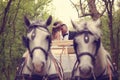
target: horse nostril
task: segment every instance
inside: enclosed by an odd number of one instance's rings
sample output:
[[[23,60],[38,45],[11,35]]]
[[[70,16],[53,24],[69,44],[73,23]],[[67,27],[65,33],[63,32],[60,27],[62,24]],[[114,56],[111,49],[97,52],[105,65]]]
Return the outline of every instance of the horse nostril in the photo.
[[[92,68],[90,67],[84,68],[80,67],[79,69],[80,73],[85,74],[90,74],[92,72]]]
[[[92,68],[90,67],[89,66],[88,73],[91,73],[92,72]]]
[[[45,62],[41,62],[41,67],[43,68],[45,64],[43,63]]]
[[[39,72],[43,71],[45,64],[44,62],[41,62],[38,64],[33,63],[33,69],[38,72]]]

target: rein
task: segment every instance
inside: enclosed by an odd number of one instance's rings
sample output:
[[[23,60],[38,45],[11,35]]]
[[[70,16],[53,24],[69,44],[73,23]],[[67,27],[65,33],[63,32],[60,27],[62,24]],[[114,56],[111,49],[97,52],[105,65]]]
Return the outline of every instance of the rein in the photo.
[[[55,68],[58,74],[60,80],[63,80],[64,79],[63,70],[61,63],[60,63],[55,59],[53,55],[50,55],[51,58],[55,66]],[[61,71],[62,69],[62,73]]]

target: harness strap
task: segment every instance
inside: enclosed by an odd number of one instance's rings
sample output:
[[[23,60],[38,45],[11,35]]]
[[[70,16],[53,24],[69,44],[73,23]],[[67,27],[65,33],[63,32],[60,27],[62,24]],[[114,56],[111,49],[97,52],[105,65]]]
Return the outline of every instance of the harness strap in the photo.
[[[71,80],[73,79],[75,71],[77,70],[79,64],[77,60],[76,60],[75,64],[73,68],[71,76]],[[78,63],[78,64],[77,65],[77,63]]]
[[[57,74],[53,74],[49,76],[48,75],[48,80],[55,80],[59,78],[59,75]]]
[[[65,52],[65,46],[64,48],[63,46],[62,51],[60,54],[60,62],[62,65],[62,57],[64,50]]]
[[[107,65],[108,69],[109,80],[112,80],[112,74],[110,66],[110,65],[107,61],[107,63],[108,67]]]
[[[85,56],[83,55],[87,55],[91,57],[92,58],[92,62],[96,61],[95,60],[95,57],[91,54],[88,52],[83,52],[79,54],[75,54],[77,55],[77,59],[79,63],[80,61],[80,57]]]
[[[19,80],[23,78],[22,72],[23,70],[24,65],[25,67],[25,58],[22,58],[20,62],[20,64],[17,68],[15,79],[15,80]]]
[[[52,60],[54,62],[55,68],[59,76],[60,80],[63,80],[63,75],[62,75],[63,73],[62,74],[60,70],[62,69],[62,72],[63,72],[63,69],[60,63],[58,64],[56,60],[52,55],[49,56],[52,58]],[[60,65],[60,67],[59,66]],[[60,68],[61,68],[61,69]]]

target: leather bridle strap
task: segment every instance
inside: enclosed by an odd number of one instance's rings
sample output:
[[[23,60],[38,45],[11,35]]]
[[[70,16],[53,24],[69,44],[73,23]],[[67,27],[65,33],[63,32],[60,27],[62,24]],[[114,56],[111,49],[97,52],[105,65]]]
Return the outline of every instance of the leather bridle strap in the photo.
[[[95,56],[96,56],[100,47],[100,41],[101,43],[100,37],[96,42],[96,49],[94,57]]]
[[[71,75],[71,80],[72,80],[74,76],[74,72],[77,70],[79,63],[77,60],[76,61],[73,68]]]
[[[61,75],[63,74],[63,70],[61,63],[58,63],[56,59],[55,59],[53,55],[49,55],[51,58],[55,66],[55,68],[57,72],[60,79],[61,80],[63,80],[64,76],[65,75]],[[61,69],[62,71],[62,72],[60,71]],[[50,54],[51,54],[51,53],[50,52]]]
[[[109,79],[110,80],[112,80],[112,72],[110,66],[111,65],[107,62],[108,71]]]
[[[42,50],[45,55],[45,59],[47,60],[48,55],[48,51],[47,51],[41,47],[36,47],[34,48],[30,51],[29,49],[30,57],[33,58],[33,52],[37,49],[41,50],[41,52]]]
[[[82,52],[84,53],[77,54],[77,61],[80,62],[80,57],[81,57],[85,55],[87,55],[91,57],[93,62],[95,61],[95,56],[88,52]]]

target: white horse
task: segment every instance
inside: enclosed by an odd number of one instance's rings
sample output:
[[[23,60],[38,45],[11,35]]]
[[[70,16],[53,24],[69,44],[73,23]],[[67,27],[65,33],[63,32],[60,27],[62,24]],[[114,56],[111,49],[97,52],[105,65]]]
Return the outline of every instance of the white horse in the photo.
[[[101,41],[101,34],[102,36],[100,28],[101,24],[100,20],[99,19],[96,21],[83,21],[80,23],[79,24],[72,21],[71,21],[73,26],[76,31],[76,35],[73,42],[74,42],[74,47],[76,55],[76,57],[77,59],[72,72],[72,78],[76,80],[112,80],[112,79],[116,80],[118,79],[114,77],[114,74],[115,70],[113,66],[111,61],[111,57],[110,55],[104,48]]]
[[[24,65],[21,67],[23,67],[19,73],[20,76],[20,73],[22,77],[20,78],[27,80],[47,80],[45,79],[50,80],[63,80],[63,71],[61,66],[57,60],[56,62],[56,60],[51,53],[50,48],[51,41],[51,37],[50,32],[49,32],[47,27],[51,24],[52,19],[51,15],[47,20],[46,22],[38,20],[36,21],[31,21],[31,23],[27,17],[24,17],[24,20],[27,27],[27,37],[23,37],[23,39],[24,43],[28,50],[28,57],[27,55],[25,62],[21,65]],[[18,80],[20,79],[15,79]]]

